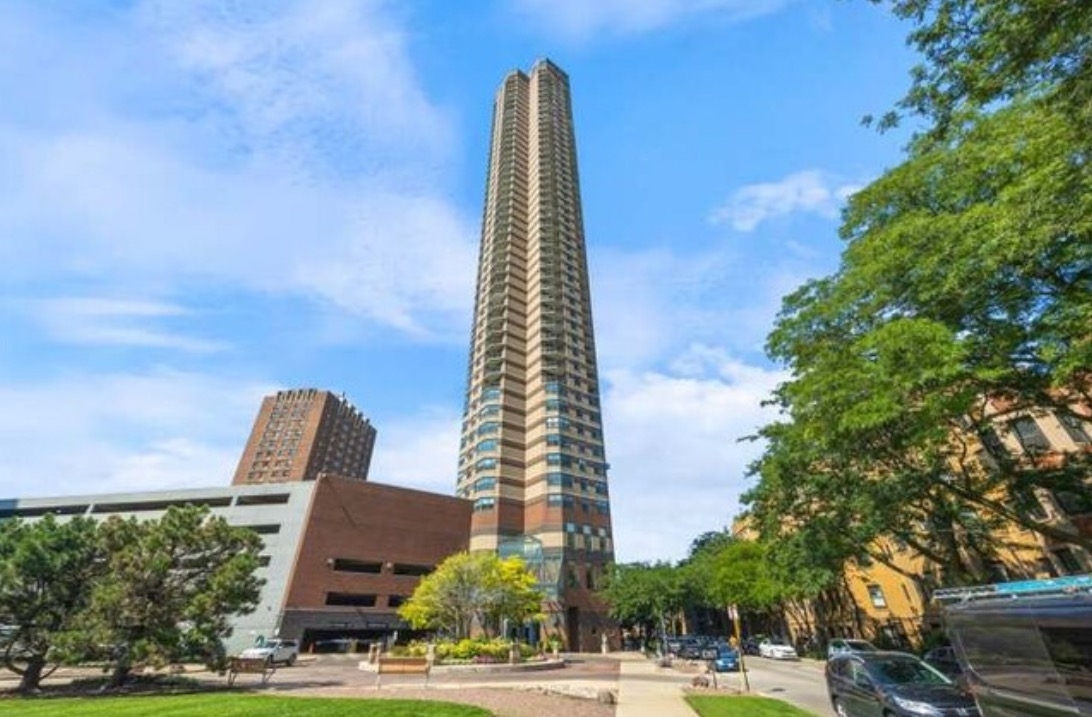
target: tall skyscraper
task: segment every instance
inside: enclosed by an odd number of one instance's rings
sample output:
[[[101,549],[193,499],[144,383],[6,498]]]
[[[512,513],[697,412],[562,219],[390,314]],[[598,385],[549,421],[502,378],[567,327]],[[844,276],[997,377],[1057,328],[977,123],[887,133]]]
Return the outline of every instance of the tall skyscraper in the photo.
[[[609,622],[593,592],[599,585],[605,565],[614,559],[596,356],[568,76],[550,60],[539,60],[529,75],[515,70],[504,79],[495,100],[460,456],[457,493],[474,501],[470,549],[522,554],[533,564],[548,595],[546,630],[565,640],[569,649],[598,650]]]
[[[232,482],[234,485],[260,483],[311,481],[323,472],[366,481],[377,432],[368,419],[347,400],[330,392],[311,388],[282,391],[264,398]]]

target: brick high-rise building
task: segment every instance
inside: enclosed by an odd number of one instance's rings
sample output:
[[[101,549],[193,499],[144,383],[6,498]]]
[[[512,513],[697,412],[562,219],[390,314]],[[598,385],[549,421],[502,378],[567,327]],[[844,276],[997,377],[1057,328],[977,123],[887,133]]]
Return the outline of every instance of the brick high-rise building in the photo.
[[[342,396],[316,389],[296,389],[284,391],[265,397],[232,481],[233,485],[316,480],[319,473],[336,474],[340,477],[367,480],[376,435],[376,431],[367,418]]]
[[[596,357],[568,76],[552,62],[540,59],[529,74],[514,70],[504,79],[495,100],[467,390],[459,464],[457,494],[474,500],[470,550],[497,550],[502,554],[521,553],[531,560],[549,597],[546,630],[565,639],[569,650],[598,650],[610,622],[594,594],[613,550]]]

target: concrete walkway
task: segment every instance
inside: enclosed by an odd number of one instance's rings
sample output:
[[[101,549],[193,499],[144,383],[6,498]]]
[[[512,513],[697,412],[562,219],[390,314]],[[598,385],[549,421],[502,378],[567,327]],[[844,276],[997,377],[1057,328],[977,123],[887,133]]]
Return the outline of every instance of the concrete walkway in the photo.
[[[683,687],[689,685],[693,675],[680,674],[674,670],[657,667],[655,660],[646,659],[641,653],[613,653],[619,659],[618,700],[615,717],[695,717],[695,713],[684,701]]]

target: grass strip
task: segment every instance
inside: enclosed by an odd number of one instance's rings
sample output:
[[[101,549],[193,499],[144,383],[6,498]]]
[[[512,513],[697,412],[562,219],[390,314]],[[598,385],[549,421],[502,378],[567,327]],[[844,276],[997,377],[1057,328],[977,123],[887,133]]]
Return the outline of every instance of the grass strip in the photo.
[[[6,717],[282,717],[491,717],[492,713],[479,707],[444,702],[392,699],[315,698],[266,696],[216,693],[193,695],[138,695],[122,697],[54,698],[20,698],[0,699],[0,712]]]
[[[769,698],[749,696],[718,696],[688,695],[685,701],[702,717],[815,717],[811,713],[781,701]]]

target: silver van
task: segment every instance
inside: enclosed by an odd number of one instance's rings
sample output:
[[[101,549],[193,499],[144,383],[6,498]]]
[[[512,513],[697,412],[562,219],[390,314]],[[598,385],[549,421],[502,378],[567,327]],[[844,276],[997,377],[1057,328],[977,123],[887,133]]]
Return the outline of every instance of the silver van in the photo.
[[[1030,581],[992,586],[993,591],[983,591],[944,605],[946,627],[957,657],[965,672],[966,683],[973,692],[983,717],[1055,717],[1092,716],[1092,575],[1046,581]]]

